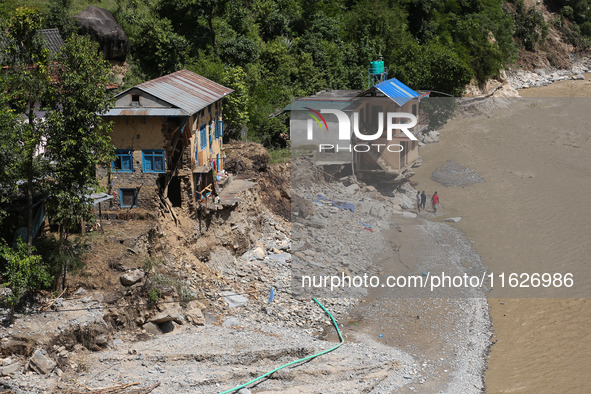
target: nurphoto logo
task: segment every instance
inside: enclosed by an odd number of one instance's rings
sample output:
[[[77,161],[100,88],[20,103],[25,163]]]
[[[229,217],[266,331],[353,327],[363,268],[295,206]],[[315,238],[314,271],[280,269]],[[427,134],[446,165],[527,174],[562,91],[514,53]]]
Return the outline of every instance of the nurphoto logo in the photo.
[[[351,141],[353,135],[357,141],[375,141],[376,143],[369,144],[367,143],[343,145],[336,143],[318,143],[318,152],[329,151],[346,151],[365,152],[374,149],[379,152],[383,149],[392,152],[402,152],[403,146],[399,144],[389,144],[396,136],[395,130],[400,130],[405,137],[412,141],[418,140],[410,130],[417,125],[417,117],[411,113],[401,112],[377,112],[377,127],[367,127],[360,129],[359,112],[350,112],[350,114],[338,109],[322,109],[318,111],[311,108],[305,107],[310,118],[307,119],[306,136],[308,141],[314,141],[314,122],[318,125],[321,133],[335,132],[330,130],[324,115],[334,115],[337,121],[338,141]],[[384,138],[384,124],[386,133]],[[330,136],[335,140],[335,135]],[[377,143],[380,139],[383,143]]]

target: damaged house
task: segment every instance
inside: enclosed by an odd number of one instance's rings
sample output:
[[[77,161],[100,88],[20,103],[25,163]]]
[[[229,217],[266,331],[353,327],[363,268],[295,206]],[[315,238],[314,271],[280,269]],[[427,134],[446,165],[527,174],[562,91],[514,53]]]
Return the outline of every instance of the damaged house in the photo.
[[[392,132],[392,138],[387,138],[389,134],[387,114],[412,114],[416,119],[416,124],[406,129],[415,136],[427,129],[429,122],[428,115],[420,111],[420,104],[423,99],[429,96],[429,92],[416,92],[395,78],[385,80],[384,72],[382,80],[365,90],[327,90],[295,101],[284,109],[291,111],[290,126],[292,147],[311,150],[315,164],[323,167],[330,172],[346,170],[355,174],[360,178],[374,176],[396,180],[404,179],[420,159],[418,152],[418,140],[412,140],[397,127]],[[404,126],[410,119],[403,116],[391,119],[392,123]],[[341,121],[346,125],[347,137],[343,138]],[[358,134],[351,133],[355,127]]]
[[[102,186],[106,187],[113,196],[112,209],[139,207],[151,211],[162,205],[194,210],[198,201],[206,195],[215,192],[215,176],[224,168],[223,128],[222,105],[223,98],[233,90],[187,70],[181,70],[140,84],[117,95],[115,106],[104,115],[106,120],[113,121],[112,141],[116,149],[116,158],[111,164],[111,168],[101,168],[96,171]]]

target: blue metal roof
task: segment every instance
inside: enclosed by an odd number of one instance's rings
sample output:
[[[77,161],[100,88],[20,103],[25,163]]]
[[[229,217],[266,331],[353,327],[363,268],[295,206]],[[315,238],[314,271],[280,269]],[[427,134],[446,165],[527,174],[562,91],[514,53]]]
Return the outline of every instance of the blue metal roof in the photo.
[[[416,92],[395,78],[393,78],[373,86],[379,90],[394,101],[401,106],[411,100],[420,96],[420,94]]]

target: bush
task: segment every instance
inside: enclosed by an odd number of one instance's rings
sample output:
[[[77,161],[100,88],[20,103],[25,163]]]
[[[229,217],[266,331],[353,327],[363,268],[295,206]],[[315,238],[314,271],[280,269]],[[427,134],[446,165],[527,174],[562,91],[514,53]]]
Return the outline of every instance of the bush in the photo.
[[[519,39],[524,48],[529,51],[533,51],[537,44],[544,41],[548,33],[548,26],[545,22],[542,13],[533,7],[526,11],[522,0],[517,3],[517,9],[515,15],[515,37]]]
[[[587,21],[589,22],[585,22],[579,26],[582,34],[588,37],[591,36],[591,22]]]
[[[574,15],[574,11],[572,7],[570,6],[564,6],[561,11],[561,14],[565,17],[572,20],[572,19]]]
[[[36,255],[34,247],[29,248],[27,244],[19,238],[16,250],[9,246],[3,241],[0,244],[0,260],[4,268],[2,275],[2,286],[11,289],[11,294],[5,297],[5,301],[9,306],[11,310],[10,318],[11,324],[14,320],[14,312],[15,308],[21,300],[24,294],[29,291],[35,291],[48,286],[51,284],[52,278],[45,266],[40,255]]]

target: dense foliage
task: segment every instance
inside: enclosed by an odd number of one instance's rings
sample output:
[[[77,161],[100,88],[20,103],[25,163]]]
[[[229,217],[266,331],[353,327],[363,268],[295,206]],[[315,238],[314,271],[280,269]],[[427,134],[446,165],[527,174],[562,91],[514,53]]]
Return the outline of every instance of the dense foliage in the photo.
[[[436,90],[460,96],[465,85],[474,79],[480,82],[496,75],[502,67],[514,58],[513,19],[498,0],[323,0],[319,1],[301,0],[161,0],[147,1],[127,0],[120,3],[114,14],[129,36],[131,44],[132,81],[156,77],[184,67],[234,88],[238,94],[226,108],[229,131],[238,136],[248,130],[249,136],[270,145],[284,145],[287,128],[282,110],[294,97],[308,95],[324,89],[367,89],[369,62],[383,57],[390,77],[397,77],[415,89]]]
[[[294,97],[308,95],[324,89],[367,89],[369,62],[383,58],[390,77],[396,77],[416,90],[435,90],[458,96],[472,79],[481,82],[497,75],[504,66],[515,58],[517,44],[530,49],[543,39],[546,32],[537,12],[519,8],[519,0],[507,3],[499,0],[164,0],[122,0],[115,3],[104,0],[95,5],[109,7],[130,38],[130,70],[125,80],[127,86],[184,68],[236,89],[235,97],[226,106],[227,135],[240,136],[245,134],[268,145],[285,146],[287,130],[285,115],[280,112]],[[44,7],[46,27],[58,27],[64,33],[71,33],[72,25],[66,16],[83,7],[84,0],[52,0]]]
[[[0,33],[0,58],[3,64],[0,82],[0,188],[0,282],[6,281],[14,295],[7,300],[13,308],[26,291],[48,283],[50,277],[65,276],[66,269],[71,265],[63,258],[73,254],[68,252],[67,235],[80,219],[90,219],[90,194],[98,187],[95,171],[97,165],[107,163],[111,157],[110,124],[103,121],[100,115],[111,106],[112,98],[107,88],[111,66],[98,53],[98,45],[87,38],[73,34],[67,37],[59,53],[51,54],[38,31],[43,25],[44,15],[31,8],[19,7],[2,21]],[[33,219],[35,206],[46,206],[51,223],[60,227],[60,240],[51,251],[53,263],[47,271],[35,271],[51,261],[34,254],[33,241],[35,229]],[[18,233],[27,241],[24,246],[14,232],[18,227],[27,229]],[[38,208],[39,219],[43,218],[42,209]],[[58,0],[63,5],[69,1]],[[67,20],[63,26],[71,25]]]
[[[587,0],[545,0],[544,2],[550,10],[561,15],[564,19],[558,19],[556,22],[557,27],[563,32],[570,44],[583,48],[588,48],[591,44],[591,1]]]

